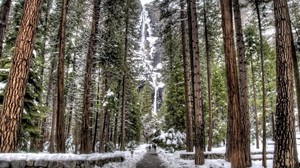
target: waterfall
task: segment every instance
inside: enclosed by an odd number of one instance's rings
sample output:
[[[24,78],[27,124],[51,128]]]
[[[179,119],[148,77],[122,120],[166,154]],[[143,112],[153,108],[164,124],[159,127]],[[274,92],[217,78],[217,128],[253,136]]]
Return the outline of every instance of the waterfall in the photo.
[[[140,50],[139,55],[140,53],[142,63],[142,67],[145,69],[146,73],[144,77],[141,78],[149,81],[153,89],[154,93],[153,102],[152,115],[156,115],[158,110],[157,105],[158,92],[159,88],[165,87],[164,86],[164,84],[158,81],[161,76],[161,73],[157,72],[161,69],[161,64],[155,65],[153,66],[155,47],[154,44],[155,46],[156,41],[158,38],[153,35],[151,24],[150,25],[151,20],[148,14],[148,12],[145,8],[145,6],[144,5],[141,14],[141,33]]]

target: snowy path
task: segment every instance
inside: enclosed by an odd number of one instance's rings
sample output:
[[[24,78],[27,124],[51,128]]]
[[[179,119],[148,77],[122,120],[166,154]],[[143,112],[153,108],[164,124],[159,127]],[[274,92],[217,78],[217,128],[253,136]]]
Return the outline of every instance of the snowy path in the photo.
[[[164,166],[162,161],[159,158],[157,153],[152,151],[153,152],[148,152],[144,155],[143,159],[139,161],[136,165],[136,168],[165,168],[165,166]]]

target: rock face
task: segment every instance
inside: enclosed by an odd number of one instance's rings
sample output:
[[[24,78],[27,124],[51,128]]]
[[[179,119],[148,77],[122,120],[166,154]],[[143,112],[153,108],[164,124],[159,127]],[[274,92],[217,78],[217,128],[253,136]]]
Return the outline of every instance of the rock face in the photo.
[[[34,167],[43,168],[95,168],[93,167],[98,166],[100,167],[107,163],[112,162],[123,162],[125,157],[121,156],[115,156],[117,157],[104,158],[96,160],[11,160],[13,161],[0,160],[0,168],[36,168]]]

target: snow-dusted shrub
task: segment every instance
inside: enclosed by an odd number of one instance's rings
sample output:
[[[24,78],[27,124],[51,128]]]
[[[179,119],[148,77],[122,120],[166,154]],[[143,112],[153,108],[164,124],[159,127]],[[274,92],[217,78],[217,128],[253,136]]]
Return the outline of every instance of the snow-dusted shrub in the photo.
[[[108,152],[114,152],[115,151],[115,147],[113,142],[107,142],[105,145],[105,151]]]
[[[174,148],[176,150],[184,149],[185,147],[185,143],[186,137],[185,133],[182,133],[178,131],[176,133],[175,130],[171,128],[166,132],[160,130],[156,132],[156,137],[151,141],[155,143],[159,146],[167,149],[167,148],[171,150],[170,152],[174,152]]]
[[[138,142],[137,142],[133,140],[133,141],[128,142],[127,147],[127,148],[132,149],[134,149],[138,146]]]

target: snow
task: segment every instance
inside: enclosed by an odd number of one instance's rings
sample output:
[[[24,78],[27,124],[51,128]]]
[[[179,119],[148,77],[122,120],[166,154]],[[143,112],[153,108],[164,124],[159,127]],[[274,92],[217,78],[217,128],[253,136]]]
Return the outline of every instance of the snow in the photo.
[[[144,5],[149,3],[153,1],[154,0],[141,0],[142,5],[144,6]]]
[[[124,156],[123,153],[119,152],[114,152],[116,153],[104,153],[84,154],[78,155],[80,154],[65,154],[59,153],[55,154],[43,153],[0,153],[0,159],[5,161],[20,160],[49,160],[47,161],[56,160],[63,160],[61,161],[68,160],[95,160],[113,157],[118,156]]]
[[[59,154],[39,153],[16,153],[0,154],[0,159],[5,161],[18,160],[60,160],[64,161],[73,160],[94,160],[106,158],[110,157],[121,156],[125,157],[125,161],[120,163],[121,162],[112,162],[104,165],[103,168],[135,168],[137,163],[141,160],[146,153],[146,148],[151,144],[142,144],[135,149],[132,157],[130,151],[119,151],[112,153],[104,153],[84,154],[80,155],[76,154],[65,154],[57,153]],[[180,159],[180,154],[194,154],[194,152],[178,151],[171,153],[165,152],[162,148],[157,148],[158,157],[163,161],[166,168],[230,168],[231,164],[223,159],[205,159],[205,165],[195,165],[193,160],[186,160]],[[225,146],[217,148],[213,148],[211,152],[204,152],[207,153],[214,153],[218,154],[221,153],[225,154]],[[263,168],[261,161],[252,161],[252,164],[251,168]],[[250,148],[252,152],[261,152],[263,149],[256,149],[254,145]],[[267,152],[272,152],[274,146],[270,143],[267,147]],[[273,159],[267,161],[267,167],[273,167]],[[267,158],[273,157],[273,154],[267,154]],[[161,135],[163,139],[167,135]],[[300,148],[298,144],[298,151],[300,151]],[[252,155],[252,158],[258,157]],[[296,136],[299,137],[299,135]]]

